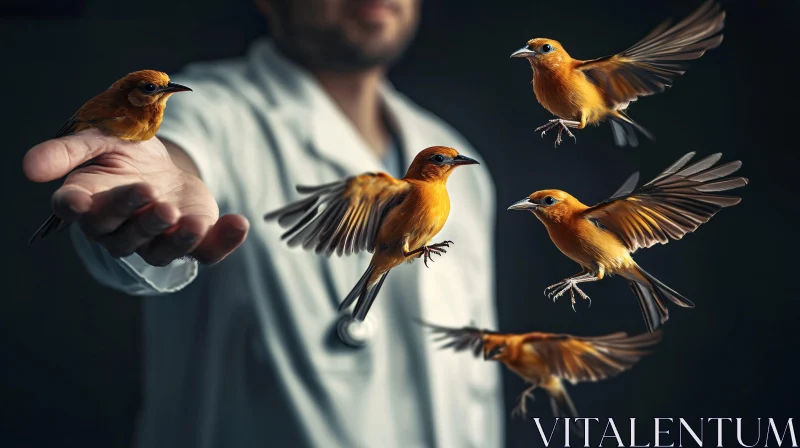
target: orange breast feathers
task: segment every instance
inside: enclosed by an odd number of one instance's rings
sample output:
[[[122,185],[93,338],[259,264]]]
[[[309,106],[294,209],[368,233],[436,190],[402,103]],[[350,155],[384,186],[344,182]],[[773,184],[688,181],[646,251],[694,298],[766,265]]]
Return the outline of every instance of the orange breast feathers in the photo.
[[[576,61],[569,59],[560,64],[549,66],[536,67],[533,71],[533,89],[540,104],[553,114],[559,117],[580,122],[584,125],[598,122],[606,115],[607,103],[600,91],[592,84],[588,80],[582,72],[574,69]]]
[[[546,226],[553,242],[566,256],[590,270],[601,272],[613,272],[622,267],[633,263],[630,252],[620,239],[613,234],[605,231],[580,214],[576,214],[566,226],[555,223],[550,223]]]
[[[376,239],[375,252],[394,255],[403,261],[407,258],[404,254],[427,244],[440,232],[449,216],[450,206],[450,201],[444,182],[423,182],[410,180],[411,189],[403,202],[388,213]]]

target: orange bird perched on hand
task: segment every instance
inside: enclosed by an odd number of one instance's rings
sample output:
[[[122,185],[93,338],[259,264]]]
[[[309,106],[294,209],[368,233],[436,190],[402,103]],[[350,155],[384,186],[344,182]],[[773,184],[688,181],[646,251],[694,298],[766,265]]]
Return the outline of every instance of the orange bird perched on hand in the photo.
[[[114,83],[105,91],[86,102],[61,128],[54,137],[56,138],[79,132],[86,129],[96,128],[106,135],[117,137],[123,140],[138,141],[148,140],[154,136],[159,128],[167,100],[173,93],[192,90],[190,88],[170,82],[170,78],[163,72],[151,70],[141,70],[127,75]],[[53,231],[64,227],[63,220],[52,214],[30,239],[29,244],[45,237]]]
[[[545,294],[554,300],[569,290],[574,310],[575,292],[585,300],[590,298],[576,286],[580,283],[602,280],[604,276],[618,274],[628,280],[631,288],[638,298],[648,329],[652,331],[669,318],[664,298],[682,307],[694,307],[690,301],[658,280],[638,266],[631,256],[637,249],[651,247],[657,243],[666,244],[670,239],[677,240],[692,232],[722,209],[739,203],[742,198],[713,194],[747,185],[747,179],[740,177],[722,179],[741,168],[740,160],[713,167],[722,156],[718,153],[686,167],[696,153],[692,152],[685,155],[650,182],[636,189],[639,173],[635,173],[608,199],[590,208],[569,194],[559,190],[538,191],[510,206],[508,210],[529,210],[544,224],[552,240],[562,253],[581,265],[583,271],[545,289]]]
[[[513,413],[526,414],[526,398],[532,398],[532,392],[538,387],[545,389],[549,395],[554,417],[578,418],[578,414],[563,384],[563,379],[575,384],[579,382],[594,382],[612,377],[629,369],[643,356],[649,354],[645,349],[658,343],[661,339],[661,332],[646,333],[631,337],[624,333],[618,333],[597,337],[580,337],[571,335],[533,332],[522,334],[504,334],[472,327],[450,328],[422,323],[439,336],[436,342],[444,342],[442,349],[452,348],[456,351],[471,350],[476,357],[483,354],[484,360],[498,360],[532,386],[521,394]]]
[[[423,257],[426,266],[432,254],[441,255],[452,241],[429,244],[444,225],[449,215],[450,203],[445,183],[455,167],[479,163],[475,160],[460,154],[453,148],[437,146],[425,149],[417,155],[402,179],[396,179],[385,173],[366,173],[329,184],[313,187],[297,186],[297,192],[311,196],[265,215],[265,220],[277,219],[282,228],[291,227],[282,236],[290,246],[302,245],[303,249],[311,249],[329,256],[335,251],[339,256],[366,251],[374,254],[365,273],[340,305],[340,311],[358,300],[352,315],[357,320],[364,320],[389,271],[403,262]]]
[[[653,139],[649,132],[629,118],[625,112],[631,102],[642,96],[650,95],[664,91],[677,75],[683,74],[686,68],[684,61],[698,59],[707,51],[720,45],[724,37],[719,32],[723,29],[725,14],[718,4],[709,1],[688,17],[670,28],[670,21],[665,22],[636,44],[621,53],[592,60],[574,60],[559,42],[545,38],[530,39],[525,46],[510,56],[528,59],[533,70],[533,88],[538,101],[557,118],[536,129],[544,134],[551,129],[558,129],[556,145],[560,144],[562,131],[575,138],[569,128],[583,129],[587,124],[597,124],[605,120],[610,120],[616,144],[637,146],[636,130]]]

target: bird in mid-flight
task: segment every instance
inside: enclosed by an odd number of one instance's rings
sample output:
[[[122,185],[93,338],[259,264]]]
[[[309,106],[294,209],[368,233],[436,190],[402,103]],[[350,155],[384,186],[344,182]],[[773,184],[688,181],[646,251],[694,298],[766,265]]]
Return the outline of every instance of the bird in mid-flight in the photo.
[[[56,138],[79,132],[86,129],[96,128],[106,135],[116,137],[123,140],[138,141],[148,140],[154,136],[159,128],[167,100],[173,93],[192,90],[190,88],[171,82],[169,76],[162,72],[151,70],[143,70],[130,73],[112,84],[108,89],[89,100],[62,126],[55,136]],[[65,223],[55,215],[51,215],[30,239],[29,244],[44,238],[51,232],[65,227]],[[89,161],[84,166],[93,162]]]
[[[698,59],[707,51],[721,45],[725,14],[718,4],[708,1],[692,14],[672,27],[669,20],[656,28],[639,42],[621,53],[592,60],[574,60],[559,42],[545,38],[530,39],[524,47],[513,53],[510,57],[527,58],[533,70],[533,89],[540,104],[557,117],[537,129],[543,134],[552,129],[558,129],[556,145],[560,144],[562,131],[575,138],[569,128],[582,129],[587,125],[609,120],[613,131],[615,143],[620,146],[638,146],[637,130],[652,140],[652,135],[628,116],[626,110],[631,102],[640,97],[662,92],[669,87],[676,76],[683,74],[686,69],[685,61]]]
[[[436,146],[420,151],[401,180],[382,172],[362,174],[324,185],[313,187],[297,186],[297,192],[311,196],[264,215],[265,220],[277,219],[280,226],[288,229],[282,236],[289,244],[329,255],[335,252],[340,256],[365,251],[373,253],[370,264],[361,278],[339,306],[341,311],[357,301],[352,317],[360,322],[364,320],[384,281],[390,270],[404,262],[422,257],[426,266],[432,254],[442,255],[452,242],[430,243],[444,225],[450,212],[450,202],[446,187],[446,181],[455,168],[463,165],[478,164],[477,160],[461,155],[453,148]]]
[[[629,369],[644,356],[650,353],[646,349],[661,341],[661,331],[629,337],[626,333],[617,333],[596,337],[582,337],[564,334],[541,333],[537,332],[519,334],[494,332],[473,327],[451,328],[422,323],[438,336],[436,342],[443,342],[442,349],[452,349],[456,351],[471,350],[476,357],[483,355],[484,360],[498,360],[531,385],[521,395],[513,413],[526,414],[526,401],[537,387],[544,389],[549,395],[554,417],[578,418],[578,413],[563,384],[563,379],[573,384],[581,382],[594,382],[612,377]]]
[[[636,189],[639,173],[635,173],[608,199],[590,208],[568,193],[558,190],[546,190],[538,191],[510,206],[508,210],[529,210],[545,225],[551,239],[559,250],[582,267],[582,271],[545,289],[545,295],[554,300],[569,290],[574,310],[576,293],[585,300],[590,298],[578,287],[579,283],[598,281],[609,275],[618,274],[629,281],[629,285],[638,298],[648,329],[651,331],[668,320],[669,314],[665,304],[665,299],[683,307],[694,307],[690,301],[643,270],[630,256],[640,248],[649,248],[657,243],[666,244],[670,239],[677,240],[694,231],[723,208],[738,204],[742,198],[715,194],[747,185],[747,179],[740,177],[724,178],[741,168],[740,160],[714,166],[722,157],[718,152],[686,167],[696,153],[692,152],[685,155],[650,182]]]

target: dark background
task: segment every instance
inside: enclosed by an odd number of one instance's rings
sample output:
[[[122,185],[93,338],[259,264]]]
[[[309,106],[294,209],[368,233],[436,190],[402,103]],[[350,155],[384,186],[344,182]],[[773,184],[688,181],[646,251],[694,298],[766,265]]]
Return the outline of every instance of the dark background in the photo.
[[[629,373],[598,384],[572,386],[572,396],[583,416],[616,417],[624,434],[628,417],[638,417],[652,440],[652,417],[682,417],[694,423],[701,417],[774,417],[784,424],[787,417],[797,417],[797,334],[794,323],[800,307],[795,293],[797,241],[795,236],[797,151],[789,118],[796,115],[789,99],[797,72],[783,61],[795,56],[793,29],[800,15],[798,2],[722,2],[728,13],[723,46],[701,57],[665,94],[642,99],[630,107],[630,114],[658,137],[635,148],[615,148],[608,124],[576,132],[578,145],[568,139],[558,150],[532,130],[550,118],[532,95],[528,63],[507,57],[531,37],[555,37],[576,59],[597,57],[625,49],[667,17],[683,17],[700,3],[696,0],[638,2],[575,0],[569,2],[506,1],[494,3],[432,0],[423,5],[423,20],[417,41],[390,75],[398,88],[460,129],[482,154],[498,185],[497,294],[502,331],[552,331],[591,335],[622,330],[637,333],[645,330],[639,308],[625,281],[617,278],[585,286],[595,301],[590,310],[581,302],[575,314],[566,299],[551,304],[540,291],[579,269],[548,241],[544,228],[530,214],[504,212],[506,206],[539,188],[565,189],[589,204],[605,199],[634,170],[647,181],[687,151],[697,150],[701,157],[721,150],[725,160],[742,159],[750,185],[740,191],[742,204],[724,211],[683,240],[636,253],[639,264],[698,304],[694,311],[673,308],[663,344]],[[141,321],[138,301],[93,283],[78,261],[66,235],[29,249],[25,241],[47,215],[49,195],[59,184],[35,185],[24,180],[20,165],[25,150],[48,137],[87,99],[125,73],[146,67],[172,72],[191,61],[238,55],[265,28],[250,1],[167,0],[158,3],[44,0],[0,2],[0,90],[3,136],[0,171],[6,209],[2,232],[2,295],[0,299],[0,446],[129,446],[140,398]],[[532,422],[508,419],[508,446],[539,446],[539,437]],[[524,384],[509,372],[504,375],[506,406],[509,411]],[[542,394],[533,405],[533,414],[550,417],[547,401]],[[744,435],[755,438],[755,423],[750,420]],[[708,425],[707,444],[714,443],[715,427]]]

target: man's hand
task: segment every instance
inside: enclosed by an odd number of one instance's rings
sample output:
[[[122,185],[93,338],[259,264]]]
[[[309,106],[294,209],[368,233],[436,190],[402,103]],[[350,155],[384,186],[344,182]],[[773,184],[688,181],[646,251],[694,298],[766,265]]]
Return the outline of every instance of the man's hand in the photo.
[[[162,142],[155,138],[141,142],[130,142],[102,135],[98,130],[86,130],[76,134],[44,142],[30,149],[24,158],[23,169],[28,179],[37,182],[48,182],[69,174],[64,183],[52,196],[53,212],[67,223],[76,222],[88,237],[105,247],[113,257],[121,257],[136,253],[153,266],[163,266],[180,257],[190,255],[204,263],[216,263],[224,258],[243,242],[250,225],[244,216],[232,214],[219,217],[218,205],[203,182],[196,176],[177,167]],[[91,159],[93,164],[75,169]]]

